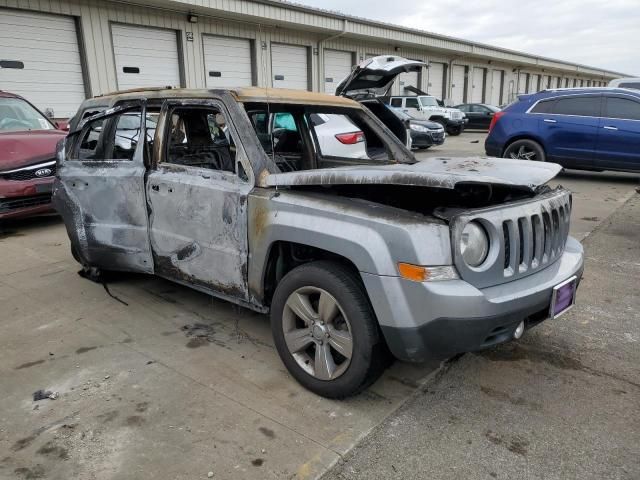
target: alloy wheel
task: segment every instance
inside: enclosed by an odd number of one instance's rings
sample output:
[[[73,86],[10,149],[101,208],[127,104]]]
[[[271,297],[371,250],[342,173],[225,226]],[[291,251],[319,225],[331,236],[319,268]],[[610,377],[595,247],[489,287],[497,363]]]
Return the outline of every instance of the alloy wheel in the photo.
[[[516,151],[510,151],[510,158],[514,159],[531,160],[537,160],[536,153],[533,149],[527,148],[525,145],[521,145]]]
[[[290,353],[300,367],[307,373],[315,378],[326,381],[336,379],[346,371],[350,363],[353,352],[353,340],[349,321],[336,299],[326,291],[317,287],[305,286],[296,290],[288,297],[282,316],[282,324],[285,342]]]

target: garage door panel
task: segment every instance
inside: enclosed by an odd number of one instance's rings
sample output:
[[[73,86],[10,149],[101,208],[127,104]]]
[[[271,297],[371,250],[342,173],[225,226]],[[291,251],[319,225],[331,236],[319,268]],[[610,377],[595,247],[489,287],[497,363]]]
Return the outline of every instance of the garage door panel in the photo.
[[[21,61],[25,67],[21,69],[0,68],[0,87],[4,90],[22,95],[43,111],[51,108],[56,117],[71,117],[85,98],[85,89],[75,21],[74,17],[13,10],[0,8],[0,55],[3,59]]]
[[[309,90],[308,57],[308,52],[306,47],[302,46],[286,45],[273,43],[271,47],[272,81],[272,85],[277,88],[289,88],[305,90]],[[284,77],[282,80],[275,77]]]
[[[472,88],[471,101],[474,103],[482,103],[484,94],[484,68],[473,68]]]
[[[502,71],[498,70],[493,70],[491,73],[491,83],[490,98],[489,102],[493,105],[497,106],[500,105],[501,90],[502,84]]]
[[[465,67],[458,65],[454,65],[452,71],[452,78],[451,99],[454,104],[459,104],[464,102],[465,69]]]
[[[427,93],[433,95],[439,99],[444,99],[444,64],[434,62],[430,64],[428,71],[428,82]]]
[[[205,74],[207,87],[238,86],[251,86],[253,83],[251,41],[247,39],[204,35],[203,38],[203,44],[205,63]],[[212,71],[214,74],[220,76],[211,76]]]
[[[410,86],[418,87],[419,81],[419,76],[418,72],[406,72],[408,73],[403,73],[398,76],[397,85],[397,90],[400,95],[405,95],[412,94],[405,89]]]
[[[334,93],[339,83],[350,74],[353,66],[353,52],[330,50],[326,49],[324,52],[325,85],[323,90],[327,93]]]
[[[117,24],[112,24],[111,28],[113,48],[116,66],[117,83],[120,90],[133,88],[163,86],[177,86],[181,85],[177,38],[175,30]],[[139,73],[124,73],[124,67],[131,67],[139,69]],[[135,44],[135,48],[130,47]]]
[[[12,11],[2,10],[0,17],[0,27],[20,27],[20,31],[32,31],[41,32],[45,31],[53,34],[52,36],[57,37],[59,32],[67,32],[72,36],[76,36],[75,24],[71,17],[57,17],[59,18],[67,18],[72,22],[63,22],[52,20],[52,15]]]

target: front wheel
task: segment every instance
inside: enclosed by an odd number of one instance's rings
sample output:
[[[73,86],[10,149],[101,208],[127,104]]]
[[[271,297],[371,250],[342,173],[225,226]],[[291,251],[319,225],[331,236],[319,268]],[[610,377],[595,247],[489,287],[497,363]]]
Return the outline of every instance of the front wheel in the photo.
[[[379,334],[376,319],[363,287],[354,273],[340,263],[328,261],[317,261],[297,267],[286,275],[277,286],[271,306],[271,328],[277,350],[283,362],[293,377],[306,388],[319,395],[330,398],[344,398],[358,393],[371,384],[382,374],[385,362],[385,349]]]
[[[544,150],[540,144],[532,140],[526,139],[518,140],[510,144],[505,150],[503,156],[505,158],[536,161],[544,162],[546,160],[546,156]]]
[[[463,127],[450,127],[447,131],[448,134],[452,136],[457,136],[461,134],[463,130]]]

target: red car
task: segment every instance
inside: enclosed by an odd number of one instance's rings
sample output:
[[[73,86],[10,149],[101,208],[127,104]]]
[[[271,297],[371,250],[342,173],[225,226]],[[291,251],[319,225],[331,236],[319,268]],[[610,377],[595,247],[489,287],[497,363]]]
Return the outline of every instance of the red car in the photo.
[[[44,115],[25,99],[17,95],[0,91],[0,220],[34,215],[53,211],[51,195],[56,166],[55,156],[57,142],[66,136],[67,132],[61,130]]]

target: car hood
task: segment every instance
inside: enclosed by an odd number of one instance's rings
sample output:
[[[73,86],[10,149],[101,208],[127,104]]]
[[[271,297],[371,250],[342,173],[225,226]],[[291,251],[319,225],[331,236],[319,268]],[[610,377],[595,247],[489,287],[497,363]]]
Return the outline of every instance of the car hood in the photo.
[[[66,136],[66,132],[55,130],[45,130],[33,131],[0,133],[0,171],[18,168],[46,160],[52,160],[55,158],[57,142]]]
[[[411,123],[414,124],[420,125],[430,129],[443,129],[442,125],[436,122],[430,121],[431,120],[416,119],[412,117],[411,119]]]
[[[472,157],[470,158],[431,158],[413,164],[371,165],[363,165],[272,174],[265,175],[261,180],[261,186],[273,187],[316,185],[381,184],[430,187],[434,188],[453,189],[459,184],[477,184],[512,187],[517,190],[532,192],[552,179],[561,171],[562,167],[556,164],[497,158]]]
[[[428,65],[424,62],[409,60],[402,57],[386,55],[374,57],[363,61],[355,67],[351,74],[341,81],[336,89],[336,95],[349,96],[350,93],[367,90],[378,95],[385,95],[398,75],[405,72],[418,72]]]

